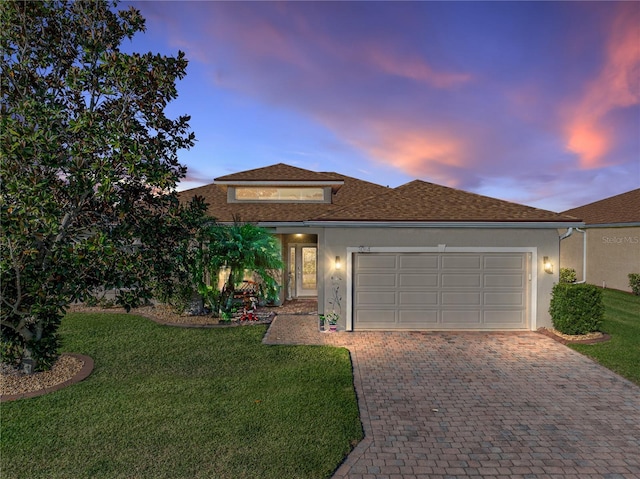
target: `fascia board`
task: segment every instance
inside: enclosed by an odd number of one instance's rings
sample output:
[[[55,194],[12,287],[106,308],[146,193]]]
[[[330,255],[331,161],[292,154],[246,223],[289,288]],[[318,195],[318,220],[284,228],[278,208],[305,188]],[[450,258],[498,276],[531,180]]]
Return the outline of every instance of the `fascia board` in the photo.
[[[597,224],[585,224],[582,228],[586,229],[599,228],[621,228],[636,227],[640,227],[640,222],[631,222],[629,223],[619,223]]]
[[[311,181],[303,180],[281,180],[283,181],[275,180],[266,181],[258,180],[244,180],[240,181],[229,180],[225,181],[214,181],[214,185],[243,186],[323,186],[344,185],[344,180],[335,180],[331,181],[325,180],[319,181],[315,180]]]
[[[406,221],[390,222],[362,221],[363,222],[343,221],[312,221],[304,222],[308,226],[337,228],[335,227],[352,228],[478,228],[501,229],[544,229],[555,228],[584,227],[585,223],[580,221],[574,222],[472,222],[410,222]]]
[[[270,228],[277,227],[310,227],[304,222],[263,222],[257,221],[259,222],[248,221],[247,223],[255,224],[260,227]],[[217,222],[217,224],[222,225],[232,225],[235,223],[232,221],[228,221],[226,222]],[[243,220],[242,223],[246,223]]]

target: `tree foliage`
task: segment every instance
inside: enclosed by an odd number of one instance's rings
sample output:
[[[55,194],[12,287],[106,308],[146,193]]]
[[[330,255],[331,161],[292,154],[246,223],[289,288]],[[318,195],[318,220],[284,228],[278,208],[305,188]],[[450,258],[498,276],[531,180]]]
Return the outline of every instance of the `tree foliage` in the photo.
[[[188,127],[189,116],[168,119],[163,110],[177,96],[176,81],[185,76],[187,63],[182,51],[172,58],[154,54],[127,54],[119,50],[122,43],[144,29],[144,20],[135,8],[119,11],[105,1],[71,2],[50,0],[41,2],[15,1],[0,3],[0,44],[2,51],[0,144],[2,176],[0,183],[1,230],[0,243],[2,361],[11,356],[21,362],[25,369],[45,369],[57,358],[57,328],[68,304],[101,286],[120,288],[117,302],[130,308],[149,296],[147,286],[155,257],[148,251],[161,243],[156,231],[165,216],[176,209],[175,185],[187,170],[178,162],[177,151],[192,146],[194,138]]]
[[[207,283],[207,257],[205,245],[207,241],[205,234],[214,222],[213,218],[207,216],[207,205],[202,197],[196,195],[187,203],[178,205],[176,209],[172,210],[172,214],[164,217],[162,223],[157,226],[162,242],[150,251],[153,256],[155,275],[153,281],[153,291],[154,297],[163,303],[171,305],[175,308],[176,312],[182,313],[190,307],[198,295],[206,300],[213,294]]]

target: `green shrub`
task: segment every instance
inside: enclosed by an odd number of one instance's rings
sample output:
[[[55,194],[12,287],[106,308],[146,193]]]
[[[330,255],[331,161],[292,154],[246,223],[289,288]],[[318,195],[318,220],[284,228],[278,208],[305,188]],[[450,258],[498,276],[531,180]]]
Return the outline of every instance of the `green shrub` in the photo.
[[[554,328],[562,333],[572,335],[586,334],[591,332],[598,331],[604,316],[604,306],[602,296],[602,291],[592,284],[575,284],[559,283],[554,286],[549,311],[551,315]]]
[[[576,279],[576,273],[575,269],[569,268],[560,268],[560,272],[559,279],[560,283],[575,283]]]
[[[631,273],[628,275],[629,281],[629,285],[631,288],[634,295],[639,295],[640,297],[640,274],[638,273]]]

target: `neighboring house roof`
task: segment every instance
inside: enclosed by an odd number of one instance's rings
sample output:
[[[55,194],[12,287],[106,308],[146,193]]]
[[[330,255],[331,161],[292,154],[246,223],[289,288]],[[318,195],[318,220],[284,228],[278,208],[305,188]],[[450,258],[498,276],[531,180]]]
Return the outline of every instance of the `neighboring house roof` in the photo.
[[[640,223],[640,188],[634,190],[607,198],[582,206],[565,211],[563,214],[582,218],[587,225],[606,224]]]
[[[388,191],[384,194],[341,209],[323,214],[317,219],[331,221],[378,221],[391,222],[395,221],[428,222],[554,222],[580,221],[568,216],[519,204],[493,198],[418,180],[411,182]]]
[[[196,195],[202,196],[209,205],[208,213],[219,222],[239,221],[268,223],[295,222],[471,222],[580,222],[573,217],[417,180],[395,188],[386,187],[336,173],[319,173],[283,164],[275,165],[237,173],[216,178],[212,184],[180,192],[180,199],[184,201]],[[227,203],[227,188],[239,182],[260,184],[260,182],[291,184],[319,181],[338,186],[333,188],[332,203],[245,203],[239,202]]]

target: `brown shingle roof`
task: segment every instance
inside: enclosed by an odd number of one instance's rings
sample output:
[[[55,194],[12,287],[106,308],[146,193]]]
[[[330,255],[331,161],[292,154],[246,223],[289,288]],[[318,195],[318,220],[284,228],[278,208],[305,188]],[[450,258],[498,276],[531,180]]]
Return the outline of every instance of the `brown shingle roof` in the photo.
[[[229,222],[235,219],[248,222],[300,222],[312,220],[321,221],[361,221],[458,222],[574,222],[579,220],[569,216],[467,192],[417,180],[393,189],[336,173],[319,173],[283,164],[278,164],[225,176],[215,179],[225,184],[211,184],[178,193],[182,202],[196,195],[203,196],[209,205],[208,213],[221,222]],[[227,186],[234,181],[294,181],[303,183],[307,181],[336,181],[345,183],[333,189],[332,204],[314,203],[227,203]]]
[[[386,187],[336,173],[323,173],[322,175],[345,183],[333,193],[332,204],[318,203],[305,204],[299,203],[227,203],[227,185],[211,184],[180,192],[179,196],[182,201],[186,201],[196,195],[203,196],[209,205],[208,210],[209,215],[221,222],[230,222],[237,218],[242,221],[249,222],[300,222],[305,221],[332,210],[337,209],[369,197],[377,196],[390,190]],[[318,178],[313,172],[309,172],[313,182]],[[266,174],[272,178],[275,176]]]
[[[318,181],[341,181],[341,177],[333,173],[320,173],[280,163],[274,165],[240,172],[224,176],[214,179],[214,182],[253,181],[297,181],[301,182]]]
[[[331,221],[385,221],[445,222],[456,221],[517,222],[557,222],[578,221],[574,218],[552,212],[459,190],[418,180],[409,183],[388,191],[384,194],[335,211],[328,212],[315,219]]]
[[[604,224],[633,223],[640,222],[640,188],[634,190],[565,211],[564,214],[582,218],[586,224]]]

